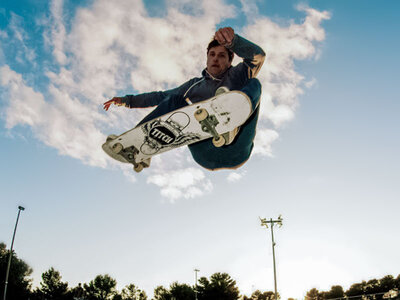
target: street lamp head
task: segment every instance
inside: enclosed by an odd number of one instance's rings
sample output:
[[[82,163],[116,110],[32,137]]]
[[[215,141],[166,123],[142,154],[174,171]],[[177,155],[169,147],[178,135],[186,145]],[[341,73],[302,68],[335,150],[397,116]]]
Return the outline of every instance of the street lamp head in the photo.
[[[18,206],[18,209],[23,211],[24,209],[25,211],[25,208],[21,206]]]
[[[261,226],[266,226],[264,227],[268,228],[268,223],[266,219],[267,218],[263,218],[259,217],[259,218],[261,222]]]
[[[282,227],[282,222],[283,220],[281,215],[279,215],[277,223],[279,227]]]

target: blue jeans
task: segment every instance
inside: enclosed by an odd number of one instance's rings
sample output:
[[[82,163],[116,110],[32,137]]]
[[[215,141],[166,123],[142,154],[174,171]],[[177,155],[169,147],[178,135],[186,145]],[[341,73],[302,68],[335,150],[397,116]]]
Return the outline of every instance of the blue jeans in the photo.
[[[229,145],[218,148],[213,145],[211,139],[204,140],[188,146],[195,161],[200,165],[210,170],[225,169],[235,169],[243,165],[249,158],[254,145],[253,142],[255,135],[259,112],[259,106],[258,106],[261,94],[261,83],[256,79],[250,79],[241,91],[248,95],[252,103],[253,111],[252,115],[249,118],[241,127],[234,141]]]

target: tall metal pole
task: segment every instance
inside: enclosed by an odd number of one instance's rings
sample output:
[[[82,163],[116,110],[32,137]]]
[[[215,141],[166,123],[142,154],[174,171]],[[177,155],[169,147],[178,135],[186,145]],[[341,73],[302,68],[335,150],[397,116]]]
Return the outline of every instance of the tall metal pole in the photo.
[[[274,276],[274,280],[275,296],[275,300],[277,300],[277,287],[276,270],[275,253],[275,249],[274,251],[275,245],[273,231],[274,223],[272,221],[272,217],[270,220],[271,224],[271,228],[272,242],[273,260]]]
[[[262,219],[260,217],[261,222],[261,226],[265,226],[267,229],[269,223],[271,227],[272,245],[273,259],[274,281],[275,295],[275,300],[278,300],[277,286],[276,271],[275,252],[274,248],[276,244],[275,243],[274,239],[273,228],[275,223],[279,225],[280,226],[282,226],[282,220],[283,220],[280,215],[277,220],[273,220],[272,218],[268,221],[267,222],[266,218]]]
[[[21,206],[18,206],[19,211],[18,212],[17,218],[14,230],[12,241],[10,250],[6,274],[5,281],[4,293],[3,300],[6,300],[6,296],[8,281],[9,273],[11,264],[12,254],[14,242],[15,237],[18,223],[20,215],[20,212],[24,210],[25,208]]]
[[[197,272],[201,271],[197,269],[194,269],[195,273],[195,300],[199,299],[197,297],[198,290],[197,292],[197,281],[198,283],[197,276]]]

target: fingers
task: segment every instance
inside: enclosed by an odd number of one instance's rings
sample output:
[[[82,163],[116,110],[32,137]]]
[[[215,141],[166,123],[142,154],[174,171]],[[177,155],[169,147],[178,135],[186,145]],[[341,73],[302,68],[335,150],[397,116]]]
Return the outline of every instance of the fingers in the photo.
[[[230,27],[226,27],[219,29],[215,34],[215,38],[219,43],[220,45],[225,46],[229,46],[231,45],[235,34],[233,29]]]
[[[115,104],[117,101],[116,102],[116,97],[112,98],[114,99],[109,100],[102,105],[104,105],[103,109],[104,107],[104,110],[108,111],[109,107],[110,109],[111,104]]]
[[[110,107],[111,103],[108,103],[109,101],[105,103],[104,104],[104,108],[103,106],[104,110],[108,111],[109,107]]]

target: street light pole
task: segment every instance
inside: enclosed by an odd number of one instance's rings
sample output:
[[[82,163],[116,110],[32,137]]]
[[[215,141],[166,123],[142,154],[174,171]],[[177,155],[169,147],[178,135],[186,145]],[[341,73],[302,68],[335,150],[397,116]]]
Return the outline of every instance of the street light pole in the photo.
[[[18,213],[16,222],[13,235],[9,256],[7,268],[6,274],[5,281],[4,293],[3,300],[6,300],[6,295],[8,282],[8,278],[11,264],[12,254],[14,242],[15,237],[18,223],[21,211],[25,210],[25,208],[21,206],[18,206]]]
[[[280,215],[277,220],[273,220],[271,217],[267,222],[266,218],[260,219],[261,221],[261,226],[265,226],[267,229],[269,223],[271,227],[272,245],[273,259],[274,281],[275,295],[275,300],[278,300],[277,288],[276,269],[275,256],[275,252],[274,248],[276,244],[274,240],[273,228],[275,223],[280,227],[282,226],[282,220],[283,220]]]
[[[197,280],[198,282],[197,277],[197,273],[201,270],[195,269],[194,268],[195,274],[195,300],[199,299],[197,297],[197,292],[198,294],[197,289]]]

